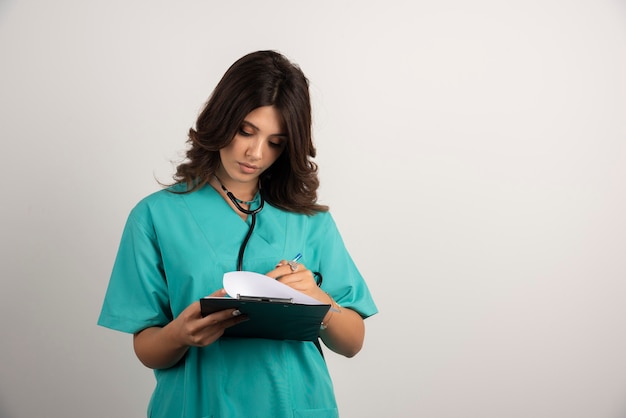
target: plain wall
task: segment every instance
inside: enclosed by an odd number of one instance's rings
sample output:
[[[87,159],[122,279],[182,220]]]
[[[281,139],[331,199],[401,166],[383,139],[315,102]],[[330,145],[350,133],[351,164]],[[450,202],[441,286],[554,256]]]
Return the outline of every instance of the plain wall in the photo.
[[[321,182],[320,201],[329,204],[347,244],[375,296],[381,313],[368,320],[365,349],[353,360],[326,353],[343,417],[616,418],[626,415],[626,8],[619,0],[441,1],[267,1],[263,2],[7,0],[0,2],[0,136],[2,145],[0,226],[2,278],[0,282],[0,417],[143,417],[154,382],[151,372],[134,358],[130,336],[95,326],[126,216],[140,198],[160,188],[154,178],[168,181],[185,146],[186,134],[215,84],[233,61],[254,49],[277,49],[301,65],[311,82]]]

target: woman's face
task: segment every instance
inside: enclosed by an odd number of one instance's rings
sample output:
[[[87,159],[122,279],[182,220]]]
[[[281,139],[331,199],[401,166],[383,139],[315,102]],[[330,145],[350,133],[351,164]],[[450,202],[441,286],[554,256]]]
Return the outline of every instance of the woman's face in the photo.
[[[284,131],[282,120],[277,110],[272,106],[263,106],[254,110],[247,115],[230,144],[220,150],[221,165],[218,169],[217,174],[221,181],[230,188],[243,190],[248,186],[256,189],[259,176],[276,161],[285,148],[287,139]]]

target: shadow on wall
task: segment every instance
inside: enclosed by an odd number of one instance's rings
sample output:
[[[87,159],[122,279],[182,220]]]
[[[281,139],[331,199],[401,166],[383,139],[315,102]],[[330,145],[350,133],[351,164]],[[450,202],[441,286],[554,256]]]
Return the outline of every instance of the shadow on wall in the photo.
[[[5,15],[6,16],[9,12],[10,8],[16,3],[16,0],[5,0],[0,2],[0,21],[2,21]],[[4,416],[6,415],[1,415]]]
[[[9,415],[9,411],[4,408],[7,408],[3,405],[6,403],[1,400],[3,399],[0,399],[0,417],[9,417],[12,415]]]

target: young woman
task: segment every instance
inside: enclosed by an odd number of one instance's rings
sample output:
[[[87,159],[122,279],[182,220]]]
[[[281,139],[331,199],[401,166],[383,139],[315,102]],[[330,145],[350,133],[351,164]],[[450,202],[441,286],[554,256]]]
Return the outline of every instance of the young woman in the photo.
[[[275,51],[260,51],[246,55],[231,66],[220,81],[190,132],[187,159],[176,168],[175,184],[145,198],[131,211],[123,234],[98,324],[134,335],[135,354],[143,364],[154,370],[157,384],[148,409],[149,417],[337,417],[338,413],[330,377],[320,350],[313,342],[223,336],[225,329],[248,319],[231,308],[202,317],[198,300],[206,295],[225,296],[221,281],[226,271],[243,270],[263,273],[332,307],[320,326],[319,338],[330,350],[350,358],[360,352],[364,339],[363,319],[378,312],[368,289],[346,249],[328,208],[317,203],[318,176],[311,134],[311,109],[307,79],[299,68]],[[303,254],[299,264],[286,262],[299,253]]]

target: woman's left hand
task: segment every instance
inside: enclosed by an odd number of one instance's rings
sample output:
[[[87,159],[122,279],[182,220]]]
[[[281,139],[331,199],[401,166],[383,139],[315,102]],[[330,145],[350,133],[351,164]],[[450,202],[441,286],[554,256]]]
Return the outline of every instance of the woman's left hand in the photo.
[[[277,265],[275,269],[265,274],[275,279],[325,304],[330,304],[334,309],[329,310],[322,323],[326,326],[320,330],[320,336],[325,345],[337,353],[350,357],[356,355],[362,347],[365,331],[362,317],[356,311],[338,306],[330,296],[318,286],[312,272],[303,264],[282,260]]]
[[[277,265],[275,269],[265,274],[268,276],[274,278],[282,283],[287,285],[296,290],[314,298],[315,299],[323,303],[329,303],[330,297],[322,290],[318,287],[313,274],[304,264],[293,262],[289,262],[285,260],[281,260]]]

